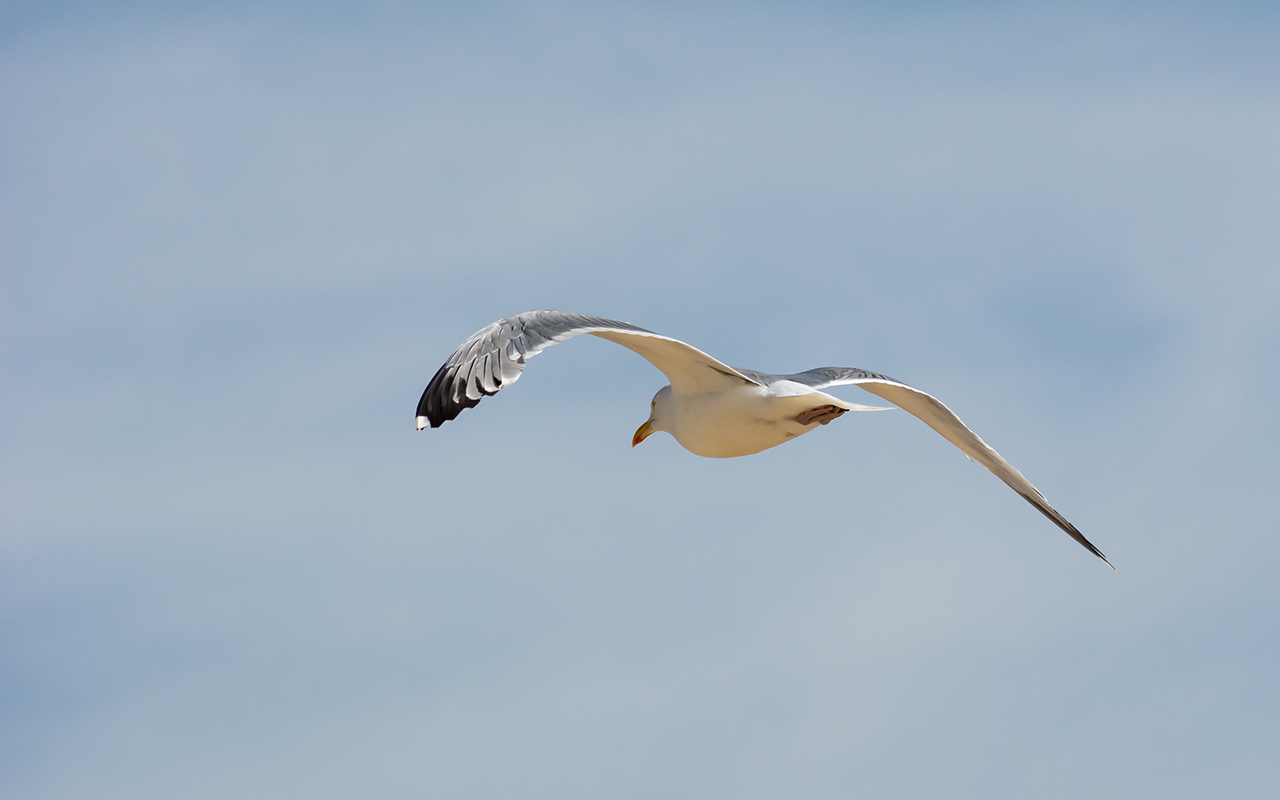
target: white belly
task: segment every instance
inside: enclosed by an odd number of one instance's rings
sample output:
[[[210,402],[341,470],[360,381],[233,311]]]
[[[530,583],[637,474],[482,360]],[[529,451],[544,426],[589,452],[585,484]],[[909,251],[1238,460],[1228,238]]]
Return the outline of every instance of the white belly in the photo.
[[[806,395],[779,398],[769,396],[763,387],[745,386],[735,390],[677,397],[670,432],[683,447],[695,454],[706,457],[723,458],[749,455],[781,444],[813,429],[818,423],[802,424],[794,420],[795,415],[809,408],[835,399],[818,392]]]

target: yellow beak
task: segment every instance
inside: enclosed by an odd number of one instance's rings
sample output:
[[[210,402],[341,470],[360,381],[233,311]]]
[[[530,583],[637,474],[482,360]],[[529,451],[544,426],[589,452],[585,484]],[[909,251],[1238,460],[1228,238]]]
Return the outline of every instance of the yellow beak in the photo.
[[[633,448],[649,436],[652,432],[653,420],[651,419],[640,426],[634,434],[632,444]]]

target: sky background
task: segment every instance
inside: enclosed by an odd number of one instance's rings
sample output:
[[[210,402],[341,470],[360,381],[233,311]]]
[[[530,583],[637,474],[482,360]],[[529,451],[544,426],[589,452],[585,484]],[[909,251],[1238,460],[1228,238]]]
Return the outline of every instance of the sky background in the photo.
[[[0,11],[0,794],[7,798],[1131,798],[1272,797],[1280,777],[1280,548],[1274,515],[1280,439],[1280,14],[1266,4],[920,3],[103,4],[7,2]],[[834,364],[881,371],[937,395],[1040,488],[1120,569],[1116,574],[905,411],[849,416],[790,444],[746,459],[700,460],[662,434],[629,448],[663,376],[631,352],[586,336],[543,353],[518,384],[438,430],[413,431],[421,388],[458,343],[490,321],[536,307],[621,318],[691,343],[730,364],[781,373]]]

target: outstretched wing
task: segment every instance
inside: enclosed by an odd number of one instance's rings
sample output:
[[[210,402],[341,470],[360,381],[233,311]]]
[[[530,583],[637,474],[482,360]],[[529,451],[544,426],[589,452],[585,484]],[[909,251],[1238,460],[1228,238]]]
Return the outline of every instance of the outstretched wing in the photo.
[[[755,381],[690,345],[624,322],[557,311],[538,310],[527,312],[492,323],[467,339],[436,373],[426,388],[417,407],[416,428],[437,427],[457,417],[462,410],[475,406],[485,396],[494,394],[520,377],[527,359],[552,345],[586,332],[636,351],[666,375],[675,393],[699,393]]]
[[[1079,543],[1110,566],[1105,556],[1068,521],[1050,505],[1044,496],[1027,479],[970,429],[943,403],[930,395],[889,377],[864,370],[851,368],[826,367],[781,377],[817,389],[838,385],[855,385],[902,408],[923,421],[967,455],[988,469]]]

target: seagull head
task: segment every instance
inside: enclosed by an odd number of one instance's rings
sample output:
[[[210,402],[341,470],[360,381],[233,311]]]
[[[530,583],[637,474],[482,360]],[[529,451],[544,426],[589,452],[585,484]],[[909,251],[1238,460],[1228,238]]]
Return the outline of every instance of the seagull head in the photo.
[[[637,429],[633,437],[632,446],[634,447],[656,431],[670,430],[666,426],[669,416],[672,397],[670,384],[657,391],[651,403],[651,411],[649,419]]]

